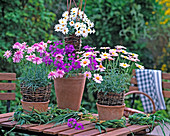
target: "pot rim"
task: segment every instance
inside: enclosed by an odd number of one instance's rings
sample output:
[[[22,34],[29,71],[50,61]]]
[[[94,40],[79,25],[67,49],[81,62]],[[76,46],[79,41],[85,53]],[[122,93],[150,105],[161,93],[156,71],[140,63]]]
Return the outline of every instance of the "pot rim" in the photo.
[[[101,107],[110,108],[114,107],[115,108],[125,107],[126,104],[125,103],[122,105],[108,106],[110,105],[104,105],[98,104],[96,101],[96,105]]]
[[[21,102],[26,103],[45,103],[43,104],[48,103],[51,101],[49,100],[45,102],[31,102],[23,101],[21,98]]]
[[[65,78],[67,77],[59,78],[54,78],[54,80],[57,79],[64,79],[62,80],[67,79],[71,79],[82,78],[83,79],[87,77],[83,74],[80,74],[75,76],[69,77]]]

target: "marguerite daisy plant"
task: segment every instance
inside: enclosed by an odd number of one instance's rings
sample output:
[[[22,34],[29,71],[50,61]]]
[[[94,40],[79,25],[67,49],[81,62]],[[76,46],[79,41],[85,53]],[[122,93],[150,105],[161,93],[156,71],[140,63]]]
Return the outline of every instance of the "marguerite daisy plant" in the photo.
[[[144,66],[138,64],[139,60],[138,58],[138,54],[132,53],[127,51],[126,47],[119,45],[115,46],[115,50],[110,48],[111,47],[100,47],[101,51],[97,51],[97,54],[94,48],[87,46],[84,47],[85,51],[82,55],[82,60],[81,65],[84,66],[86,65],[88,59],[92,64],[96,64],[92,67],[94,69],[91,72],[89,68],[90,74],[89,72],[85,72],[86,77],[91,81],[88,84],[88,89],[92,91],[96,91],[101,92],[99,91],[106,92],[115,92],[119,93],[126,90],[128,87],[129,82],[130,84],[131,73],[132,75],[132,70],[136,68],[144,69]]]
[[[78,8],[75,7],[70,10],[70,14],[68,11],[66,11],[62,14],[62,18],[58,20],[59,24],[56,24],[54,28],[56,32],[61,32],[65,35],[70,35],[74,34],[77,35],[75,36],[86,37],[90,34],[95,33],[94,24],[94,23],[90,21],[85,13]]]

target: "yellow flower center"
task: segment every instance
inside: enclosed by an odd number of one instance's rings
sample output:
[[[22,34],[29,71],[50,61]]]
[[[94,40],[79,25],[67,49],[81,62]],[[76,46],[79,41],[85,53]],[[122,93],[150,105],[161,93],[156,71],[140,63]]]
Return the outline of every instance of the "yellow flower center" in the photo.
[[[66,29],[64,29],[64,32],[66,32]]]
[[[77,32],[80,33],[80,31]]]
[[[103,68],[103,66],[101,65],[99,65],[99,68]]]
[[[106,54],[102,55],[106,57],[108,55]]]
[[[89,75],[90,74],[86,74],[87,78]]]
[[[126,64],[123,64],[123,66],[126,66]]]
[[[71,22],[72,25],[74,22]]]
[[[85,33],[85,30],[83,30],[83,33]]]
[[[89,56],[89,54],[84,55],[87,56]]]
[[[83,64],[87,64],[87,61],[84,61]]]
[[[90,29],[87,30],[90,31]]]
[[[97,77],[95,78],[98,80],[101,78]]]

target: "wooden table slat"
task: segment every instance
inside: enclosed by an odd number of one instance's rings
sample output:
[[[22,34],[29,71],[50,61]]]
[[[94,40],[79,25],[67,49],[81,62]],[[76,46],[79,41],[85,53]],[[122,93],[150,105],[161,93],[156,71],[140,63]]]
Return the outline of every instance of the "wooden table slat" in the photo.
[[[1,123],[1,126],[10,127],[12,127],[17,124],[17,121],[8,121],[10,122],[5,122]]]
[[[11,120],[9,117],[5,117],[7,118],[2,118],[0,119],[0,123],[7,122]]]
[[[46,134],[50,134],[54,135],[62,131],[67,130],[72,128],[69,128],[67,124],[66,125],[62,125],[54,127],[49,129],[46,129],[42,132]],[[91,122],[89,121],[79,121],[79,123],[82,123],[84,125],[88,124]]]
[[[52,123],[48,124],[45,124],[31,127],[28,128],[28,130],[38,132],[43,132],[43,130],[53,127],[55,125]]]
[[[16,125],[16,128],[19,129],[27,130],[29,127],[37,126],[37,124],[25,124],[21,125]]]
[[[0,118],[11,117],[13,116],[14,112],[9,112],[11,113],[0,114]]]
[[[115,136],[126,135],[132,133],[129,131],[135,132],[139,132],[137,131],[143,130],[149,127],[146,125],[140,126],[142,125],[133,125],[131,126],[130,126],[126,128],[122,128],[111,131],[107,133],[104,133],[98,136],[109,136],[114,135]]]
[[[64,136],[68,135],[67,136],[76,134],[82,132],[90,130],[95,128],[95,124],[87,124],[89,125],[84,125],[84,129],[81,130],[71,129],[57,133],[60,135],[58,136],[62,135],[66,135]]]
[[[93,129],[88,131],[86,131],[73,135],[76,136],[97,136],[95,135],[101,134],[98,129],[94,129],[96,128]],[[108,132],[112,130],[115,130],[117,128],[106,128],[107,133]],[[100,131],[103,133],[106,131],[102,130]]]

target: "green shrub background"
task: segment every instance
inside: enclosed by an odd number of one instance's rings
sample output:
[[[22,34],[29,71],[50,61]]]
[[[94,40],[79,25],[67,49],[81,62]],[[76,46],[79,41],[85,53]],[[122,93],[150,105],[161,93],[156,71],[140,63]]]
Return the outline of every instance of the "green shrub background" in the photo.
[[[170,49],[170,44],[169,40],[170,36],[169,29],[170,31],[170,3],[165,0],[127,0],[88,0],[86,6],[85,12],[89,18],[93,21],[95,25],[96,33],[87,37],[88,38],[83,39],[83,46],[87,45],[99,47],[104,46],[114,47],[115,45],[120,44],[127,47],[131,51],[139,54],[141,62],[146,68],[159,69],[166,72],[170,72],[170,57],[169,53]],[[60,0],[21,0],[0,0],[0,28],[1,32],[0,41],[0,72],[16,72],[18,77],[20,75],[16,66],[11,62],[7,62],[3,57],[5,50],[12,50],[12,45],[16,42],[26,42],[30,45],[36,42],[51,40],[54,41],[59,40],[63,40],[64,36],[60,33],[54,32],[54,27],[55,25],[61,17],[62,13],[67,10],[66,1]],[[96,94],[88,93],[86,88],[85,90],[82,103],[82,105],[92,112],[96,112]],[[11,102],[11,111],[15,110],[15,106],[19,104],[21,99],[19,83],[16,81],[17,85],[16,96],[16,101]],[[169,99],[167,99],[166,102],[168,110],[161,112],[168,118],[170,114]],[[5,104],[6,106],[6,101],[0,101],[0,113],[6,112]],[[51,95],[51,103],[56,104],[56,99],[53,87]],[[136,103],[136,108],[142,110],[142,106],[139,100]],[[79,1],[76,0],[78,6]],[[128,100],[126,105],[129,105]]]

